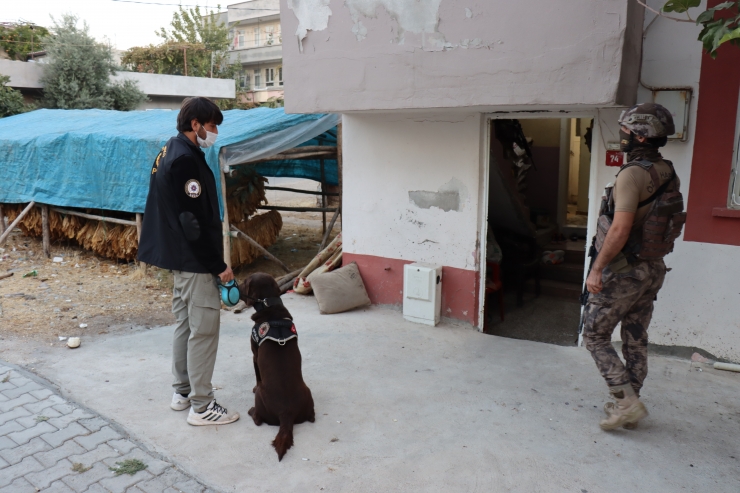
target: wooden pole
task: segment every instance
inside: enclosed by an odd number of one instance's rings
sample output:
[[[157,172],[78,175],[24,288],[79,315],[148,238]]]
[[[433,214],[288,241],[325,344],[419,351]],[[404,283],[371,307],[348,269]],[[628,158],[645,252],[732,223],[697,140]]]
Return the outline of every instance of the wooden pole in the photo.
[[[68,210],[55,207],[51,207],[51,209],[62,214],[69,215],[73,215],[89,219],[125,225],[128,226],[136,226],[136,222],[132,221],[114,218],[105,217],[83,213],[75,211]]]
[[[10,277],[14,275],[15,274],[11,272],[11,273],[0,274],[0,279],[4,279]]]
[[[143,223],[143,217],[141,213],[136,213],[137,240],[137,250],[140,246]],[[146,262],[140,261],[139,264],[140,268],[146,272],[147,266]]]
[[[319,248],[320,253],[324,248],[341,210],[341,207],[338,207],[335,212],[331,220],[328,228],[324,234],[321,244]]]
[[[35,201],[31,201],[8,227],[7,230],[0,235],[0,245],[2,245],[10,233],[17,225],[28,213],[35,205]]]
[[[4,216],[2,204],[0,204],[0,234],[3,234],[5,231],[5,216]]]
[[[51,258],[50,247],[50,233],[49,210],[49,206],[45,204],[41,204],[42,222],[42,237],[43,253],[47,258]]]
[[[231,237],[230,233],[231,229],[229,221],[227,202],[227,191],[225,175],[225,171],[221,169],[220,172],[220,177],[223,201],[223,221],[222,226],[223,238],[224,260],[228,267],[231,267],[231,250],[230,245]]]
[[[143,219],[142,214],[138,213],[136,213],[136,218],[135,223],[136,221],[137,235],[137,242],[140,242],[141,238]]]
[[[340,210],[343,204],[342,199],[343,201],[343,154],[342,150],[343,142],[341,116],[340,117],[340,122],[337,126],[337,155],[338,177],[339,201],[338,210]],[[341,222],[340,225],[341,228]]]
[[[280,286],[287,282],[288,280],[292,280],[296,277],[302,272],[303,268],[302,268],[295,271],[289,273],[283,276],[281,276],[275,279],[277,284]]]
[[[275,210],[280,211],[303,212],[335,212],[338,208],[334,208],[326,207],[328,208],[312,207],[300,207],[278,206],[272,206],[267,205],[263,206],[260,206],[256,209],[261,210]]]
[[[232,225],[231,230],[237,233],[237,235],[244,239],[265,256],[271,260],[279,264],[283,270],[287,273],[291,272],[289,268],[281,261],[278,259],[253,239],[239,229]]]

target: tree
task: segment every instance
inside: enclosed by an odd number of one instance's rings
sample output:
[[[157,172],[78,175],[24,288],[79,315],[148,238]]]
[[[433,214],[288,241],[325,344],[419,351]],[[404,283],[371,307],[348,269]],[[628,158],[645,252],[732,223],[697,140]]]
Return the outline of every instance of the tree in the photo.
[[[30,105],[25,104],[23,97],[20,92],[6,85],[10,82],[10,77],[2,75],[0,75],[0,118],[28,111],[34,108]]]
[[[699,7],[702,0],[668,0],[659,12],[654,10],[639,0],[638,2],[657,14],[679,22],[694,22],[703,27],[698,37],[706,51],[712,58],[716,58],[718,48],[726,42],[740,47],[740,0],[728,1],[719,4],[703,12],[694,21],[688,13],[689,9]],[[662,12],[686,14],[687,19],[665,16]]]
[[[178,12],[174,13],[169,30],[163,27],[155,33],[163,40],[162,44],[131,48],[124,53],[121,63],[128,69],[141,72],[202,77],[227,78],[234,78],[237,68],[230,64],[228,55],[229,41],[228,28],[224,22],[219,20],[213,10],[205,17],[198,6],[186,10],[180,7]]]
[[[43,43],[49,32],[46,28],[27,23],[23,23],[10,26],[0,26],[0,47],[7,53],[10,58],[22,61],[26,61],[28,54],[35,51],[40,50]]]
[[[96,42],[88,33],[88,26],[84,22],[82,28],[77,28],[78,18],[71,15],[64,15],[59,23],[55,21],[54,33],[44,45],[50,62],[45,66],[41,81],[44,85],[44,97],[43,102],[47,107],[65,109],[83,109],[92,108],[126,110],[132,110],[147,99],[146,95],[139,90],[134,82],[111,83],[110,76],[115,74],[116,69],[110,48],[104,44]]]

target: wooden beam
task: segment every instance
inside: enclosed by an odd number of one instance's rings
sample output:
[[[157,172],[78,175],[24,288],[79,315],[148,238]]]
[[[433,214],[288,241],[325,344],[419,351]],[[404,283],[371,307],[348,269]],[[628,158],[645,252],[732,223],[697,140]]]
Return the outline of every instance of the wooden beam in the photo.
[[[323,238],[318,251],[321,252],[324,248],[341,210],[341,207],[338,207],[335,212],[331,220],[328,228],[324,234]]]
[[[302,267],[301,269],[291,272],[283,276],[281,276],[275,279],[278,285],[280,286],[289,280],[291,280],[298,276],[302,271],[303,269]]]
[[[336,208],[302,207],[274,206],[264,205],[257,208],[259,210],[275,210],[280,211],[303,212],[334,212],[337,210]]]
[[[49,210],[49,206],[45,204],[41,204],[42,222],[42,243],[43,253],[47,258],[51,258],[50,247],[50,233]]]
[[[244,239],[265,256],[271,260],[279,264],[283,270],[287,273],[291,272],[289,268],[281,261],[278,259],[253,239],[239,229],[232,225],[231,230],[237,233],[238,236]]]
[[[296,153],[297,154],[279,154],[272,156],[229,166],[231,167],[243,165],[253,165],[271,161],[303,159],[316,159],[321,157],[328,158],[332,158],[336,156],[336,148],[328,148],[335,150],[324,152]]]
[[[28,213],[35,206],[35,202],[31,201],[8,227],[7,230],[0,235],[0,245],[2,245],[11,232],[17,225]]]
[[[136,213],[136,218],[135,223],[136,221],[137,235],[137,242],[140,242],[141,238],[143,222],[143,217],[141,213]]]
[[[282,187],[277,187],[265,186],[264,189],[267,190],[273,190],[286,191],[298,193],[317,195],[335,196],[339,196],[340,194],[336,192],[326,192],[306,190],[297,189]]]
[[[115,218],[106,217],[95,215],[54,207],[50,207],[50,209],[65,215],[73,215],[89,219],[112,223],[120,224],[128,226],[136,226],[136,222],[132,221]]]
[[[4,233],[5,231],[5,216],[4,216],[2,204],[0,204],[0,234]]]

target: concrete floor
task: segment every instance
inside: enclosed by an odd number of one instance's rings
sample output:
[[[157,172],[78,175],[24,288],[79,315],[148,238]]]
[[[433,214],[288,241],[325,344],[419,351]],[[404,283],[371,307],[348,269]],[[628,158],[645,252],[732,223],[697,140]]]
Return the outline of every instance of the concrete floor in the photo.
[[[314,298],[288,294],[284,301],[296,319],[306,378],[316,402],[317,422],[295,427],[295,445],[280,464],[270,444],[278,429],[271,426],[256,427],[246,414],[252,403],[254,378],[249,347],[250,314],[223,313],[219,358],[214,379],[219,401],[243,414],[240,421],[228,426],[195,428],[185,424],[186,413],[170,411],[170,327],[145,330],[83,342],[81,349],[52,351],[35,364],[35,371],[58,384],[67,395],[113,420],[156,451],[166,455],[203,482],[223,491],[245,492],[324,491],[347,492],[589,492],[740,492],[740,435],[739,374],[691,368],[689,361],[651,355],[651,373],[642,396],[651,413],[637,431],[601,432],[598,426],[607,390],[586,350],[484,335],[466,325],[446,322],[435,328],[405,322],[397,308],[378,307],[337,315],[319,315]]]

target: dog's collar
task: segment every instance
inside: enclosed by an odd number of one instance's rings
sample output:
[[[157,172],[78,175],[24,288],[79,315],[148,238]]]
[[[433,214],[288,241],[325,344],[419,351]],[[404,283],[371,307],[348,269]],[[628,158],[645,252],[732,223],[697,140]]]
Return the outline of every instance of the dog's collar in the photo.
[[[270,297],[262,299],[253,298],[247,296],[246,298],[253,302],[253,306],[256,312],[259,312],[264,309],[269,307],[278,306],[284,306],[280,297]]]
[[[259,346],[266,340],[272,340],[282,346],[289,340],[297,337],[297,331],[292,320],[288,319],[280,319],[265,322],[257,323],[253,326],[251,337]]]

